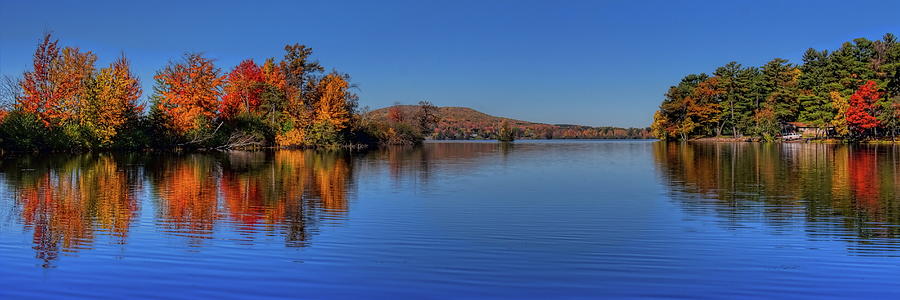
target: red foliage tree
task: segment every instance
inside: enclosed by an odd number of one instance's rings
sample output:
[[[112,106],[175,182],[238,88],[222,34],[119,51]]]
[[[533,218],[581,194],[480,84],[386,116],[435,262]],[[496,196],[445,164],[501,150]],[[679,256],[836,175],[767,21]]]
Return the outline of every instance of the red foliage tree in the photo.
[[[80,52],[78,48],[64,48],[61,52],[56,40],[51,40],[51,35],[47,33],[33,55],[33,71],[25,72],[21,84],[23,94],[17,106],[24,111],[35,114],[46,125],[82,117],[84,102],[82,95],[86,87],[83,81],[92,75],[97,56],[90,52]]]
[[[22,110],[37,114],[40,119],[46,121],[60,100],[59,96],[55,91],[55,86],[51,79],[51,69],[53,62],[57,60],[59,56],[59,49],[57,45],[58,41],[51,41],[51,34],[46,34],[42,42],[35,51],[33,58],[33,71],[25,73],[21,84],[23,92],[23,96],[18,104]]]
[[[879,122],[874,115],[874,108],[873,104],[881,97],[881,93],[879,92],[875,82],[870,80],[862,86],[851,96],[849,106],[846,115],[846,119],[849,126],[857,132],[861,132],[879,126]]]
[[[260,104],[260,97],[263,90],[265,79],[261,68],[249,59],[243,61],[230,72],[227,77],[227,82],[224,89],[225,93],[220,110],[220,116],[224,119],[230,119],[240,112],[253,112],[257,110]]]
[[[398,123],[403,122],[405,118],[404,117],[402,110],[401,112],[401,108],[398,104],[394,104],[396,105],[390,107],[388,110],[388,119],[393,122]]]

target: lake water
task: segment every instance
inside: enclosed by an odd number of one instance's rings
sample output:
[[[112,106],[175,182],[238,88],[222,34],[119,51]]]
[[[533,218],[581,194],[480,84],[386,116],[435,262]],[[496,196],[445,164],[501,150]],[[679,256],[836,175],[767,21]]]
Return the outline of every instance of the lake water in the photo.
[[[359,154],[306,151],[248,152],[193,154],[101,154],[5,157],[0,163],[0,299],[84,297],[93,299],[152,298],[430,299],[757,298],[900,298],[900,147],[805,144],[683,144],[648,141],[519,141],[508,145],[489,142],[428,143],[418,148],[391,148]]]

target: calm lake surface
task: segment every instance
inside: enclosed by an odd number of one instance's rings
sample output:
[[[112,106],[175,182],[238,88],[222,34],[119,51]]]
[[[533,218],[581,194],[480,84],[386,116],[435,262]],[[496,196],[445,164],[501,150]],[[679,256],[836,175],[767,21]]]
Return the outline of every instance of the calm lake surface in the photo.
[[[900,298],[900,147],[805,144],[683,144],[648,141],[519,141],[509,145],[487,142],[428,143],[420,148],[393,148],[358,154],[307,151],[241,152],[201,154],[102,154],[6,157],[0,163],[0,299],[47,298],[145,298],[456,299],[487,298],[522,299],[657,298]]]

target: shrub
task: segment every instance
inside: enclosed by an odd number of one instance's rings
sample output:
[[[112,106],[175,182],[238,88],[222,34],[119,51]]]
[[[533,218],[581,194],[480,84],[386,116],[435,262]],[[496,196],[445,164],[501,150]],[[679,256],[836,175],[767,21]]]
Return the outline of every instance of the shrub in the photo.
[[[363,129],[364,135],[376,140],[378,144],[389,145],[413,145],[420,144],[424,139],[424,138],[420,130],[411,125],[405,123],[397,122],[383,123],[385,122],[373,122]]]
[[[0,124],[0,138],[2,138],[2,147],[7,150],[24,151],[30,151],[39,150],[45,143],[46,135],[49,129],[33,114],[17,110],[9,113]]]
[[[340,130],[330,121],[325,120],[323,121],[317,122],[310,126],[304,137],[304,143],[307,145],[312,145],[330,147],[336,147],[348,144],[345,133]]]

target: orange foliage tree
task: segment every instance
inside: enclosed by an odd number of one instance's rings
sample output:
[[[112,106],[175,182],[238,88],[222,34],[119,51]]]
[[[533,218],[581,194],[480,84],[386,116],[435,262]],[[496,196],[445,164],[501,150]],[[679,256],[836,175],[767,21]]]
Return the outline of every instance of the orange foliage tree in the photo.
[[[60,52],[57,40],[52,40],[51,34],[46,34],[33,55],[33,70],[25,72],[21,84],[23,94],[17,105],[19,109],[33,114],[47,126],[80,117],[84,104],[83,97],[86,91],[85,82],[93,74],[96,55],[90,52],[80,52],[78,48],[65,48]]]
[[[186,54],[182,62],[171,63],[155,76],[157,83],[156,90],[157,94],[156,103],[157,109],[167,117],[167,126],[177,133],[183,135],[202,126],[201,119],[209,120],[214,119],[218,110],[222,87],[225,80],[220,74],[220,70],[216,68],[212,60],[204,57],[199,53]]]
[[[71,121],[80,122],[85,119],[86,107],[91,100],[88,91],[90,87],[90,82],[94,74],[95,69],[94,65],[98,57],[91,52],[82,52],[77,48],[67,47],[62,50],[62,55],[55,68],[58,72],[56,78],[61,98],[59,104],[57,111],[60,113],[58,117],[63,121]]]
[[[393,122],[398,123],[404,122],[405,118],[403,112],[400,107],[399,104],[395,104],[388,109],[388,119]]]
[[[316,102],[315,118],[316,122],[329,122],[338,130],[343,130],[349,126],[356,104],[357,96],[348,90],[351,88],[347,75],[342,75],[336,72],[332,72],[319,80],[315,90],[319,98]]]
[[[270,58],[266,60],[261,68],[262,76],[265,83],[270,86],[280,89],[284,89],[286,85],[286,77],[281,67],[277,64],[275,64],[274,59]]]

